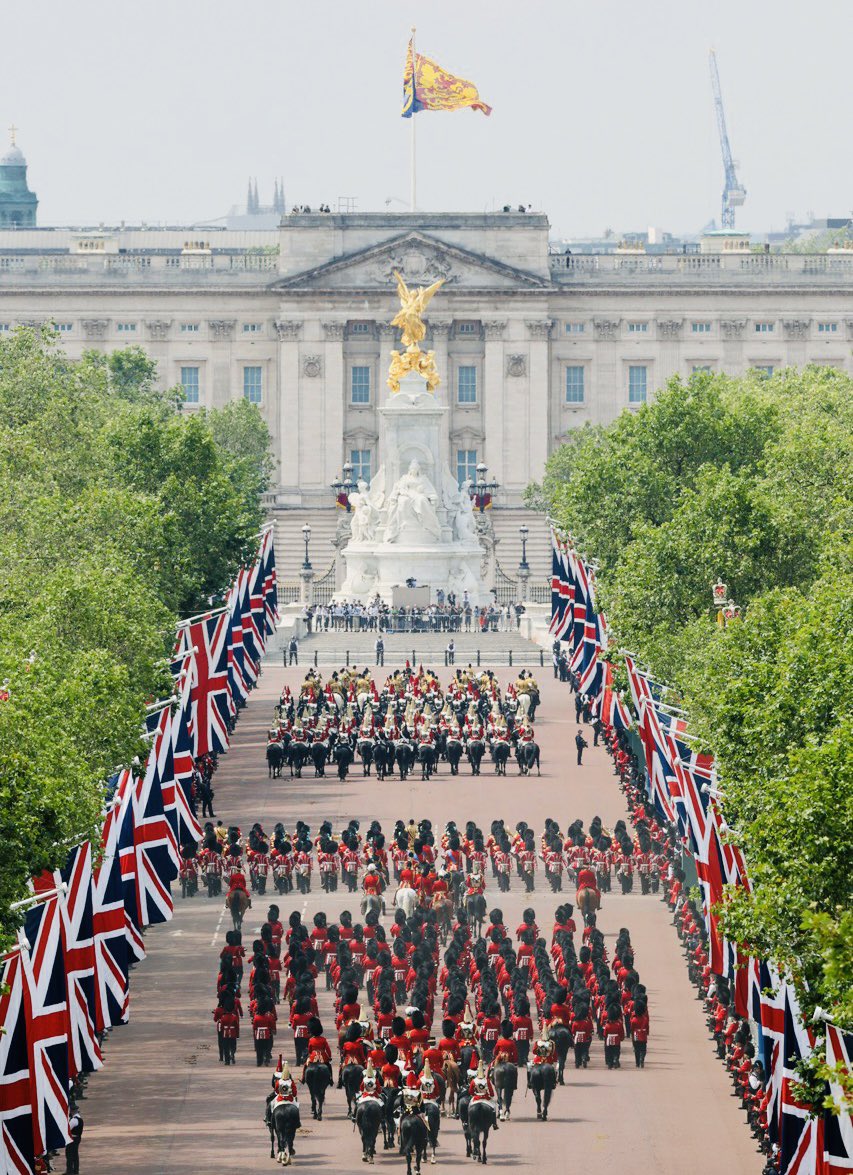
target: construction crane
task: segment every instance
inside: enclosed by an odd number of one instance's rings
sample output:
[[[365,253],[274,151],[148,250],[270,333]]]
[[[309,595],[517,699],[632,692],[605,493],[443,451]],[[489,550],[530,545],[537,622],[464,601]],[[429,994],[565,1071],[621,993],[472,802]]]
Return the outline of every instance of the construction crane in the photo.
[[[710,70],[715,109],[724,167],[725,183],[722,198],[722,227],[731,229],[735,228],[735,208],[744,205],[747,190],[738,181],[727,132],[715,51],[711,49],[710,54]]]

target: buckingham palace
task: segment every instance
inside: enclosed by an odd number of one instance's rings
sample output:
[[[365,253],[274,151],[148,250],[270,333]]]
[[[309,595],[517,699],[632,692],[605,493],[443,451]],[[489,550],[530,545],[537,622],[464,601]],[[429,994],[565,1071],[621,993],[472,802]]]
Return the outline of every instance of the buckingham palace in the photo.
[[[369,478],[381,462],[377,406],[384,400],[389,353],[399,342],[389,323],[396,308],[394,270],[411,284],[445,283],[430,309],[426,347],[434,351],[447,413],[443,457],[462,483],[484,467],[497,488],[492,515],[499,564],[517,566],[519,524],[531,526],[528,555],[534,577],[547,576],[547,538],[541,518],[523,507],[524,487],[542,475],[547,457],[572,430],[643,405],[669,377],[703,371],[731,373],[813,363],[853,370],[853,252],[841,248],[818,254],[754,252],[745,234],[710,233],[694,251],[652,253],[633,245],[598,254],[555,251],[546,215],[528,210],[484,213],[340,213],[303,210],[281,216],[278,228],[200,229],[125,227],[116,229],[0,228],[0,333],[22,324],[50,324],[71,357],[93,347],[110,350],[138,343],[156,360],[162,385],[183,385],[187,407],[218,406],[241,396],[259,405],[272,434],[276,468],[269,506],[277,525],[283,577],[295,580],[302,555],[301,527],[312,526],[312,557],[319,576],[332,564],[338,522],[333,485],[348,462],[354,479]]]

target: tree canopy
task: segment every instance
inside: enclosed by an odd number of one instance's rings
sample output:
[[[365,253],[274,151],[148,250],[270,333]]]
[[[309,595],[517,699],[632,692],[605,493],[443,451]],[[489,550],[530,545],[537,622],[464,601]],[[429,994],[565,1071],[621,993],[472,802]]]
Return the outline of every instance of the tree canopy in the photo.
[[[69,361],[48,333],[20,330],[0,343],[0,679],[8,696],[0,705],[0,842],[5,848],[0,880],[0,947],[10,942],[20,921],[8,905],[25,895],[30,876],[63,863],[68,847],[88,837],[97,840],[107,776],[145,750],[139,736],[145,702],[173,690],[167,662],[178,617],[203,610],[229,583],[243,559],[253,552],[262,518],[261,497],[269,478],[268,433],[256,407],[242,401],[213,412],[183,412],[180,390],[158,391],[155,366],[140,348]]]
[[[808,368],[739,378],[698,374],[686,383],[674,378],[649,405],[622,414],[611,426],[581,429],[549,460],[543,485],[529,491],[588,554],[600,560],[599,597],[618,640],[677,688],[690,715],[691,729],[717,757],[727,823],[746,856],[753,890],[728,896],[723,919],[729,934],[791,971],[807,1016],[820,1004],[843,1024],[853,1026],[850,990],[838,978],[853,971],[853,942],[843,928],[849,925],[853,847],[853,567],[851,563],[853,460],[853,380],[833,369]],[[720,629],[711,610],[711,585],[720,577],[742,610],[741,618]]]

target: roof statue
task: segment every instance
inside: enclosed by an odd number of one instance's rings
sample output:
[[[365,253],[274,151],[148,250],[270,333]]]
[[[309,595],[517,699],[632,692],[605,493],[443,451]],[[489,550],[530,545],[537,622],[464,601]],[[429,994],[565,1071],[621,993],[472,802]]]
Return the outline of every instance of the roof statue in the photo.
[[[440,279],[428,287],[408,288],[400,273],[394,270],[400,302],[400,309],[390,323],[401,330],[401,342],[406,345],[406,352],[392,351],[387,385],[395,393],[400,391],[400,379],[409,372],[416,372],[425,378],[428,390],[433,393],[441,383],[435,364],[433,351],[425,352],[420,351],[419,342],[426,336],[426,327],[422,317],[427,305],[445,280]]]

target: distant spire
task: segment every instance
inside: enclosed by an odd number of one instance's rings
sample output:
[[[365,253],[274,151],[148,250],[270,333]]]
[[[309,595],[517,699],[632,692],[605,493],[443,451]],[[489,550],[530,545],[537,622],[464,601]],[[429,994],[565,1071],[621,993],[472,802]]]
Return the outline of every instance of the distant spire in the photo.
[[[19,128],[13,124],[7,129],[9,130],[11,146],[16,146],[16,134]]]
[[[252,210],[253,197],[252,188],[252,182],[250,177],[248,182],[247,199],[246,208],[247,214],[251,214]]]
[[[274,182],[273,207],[273,211],[278,211],[279,207],[279,186],[277,178]]]
[[[254,183],[253,206],[253,212],[258,213],[260,209],[258,190],[258,183],[256,177]]]
[[[285,191],[283,177],[279,177],[279,200],[276,211],[282,214],[285,212]]]

